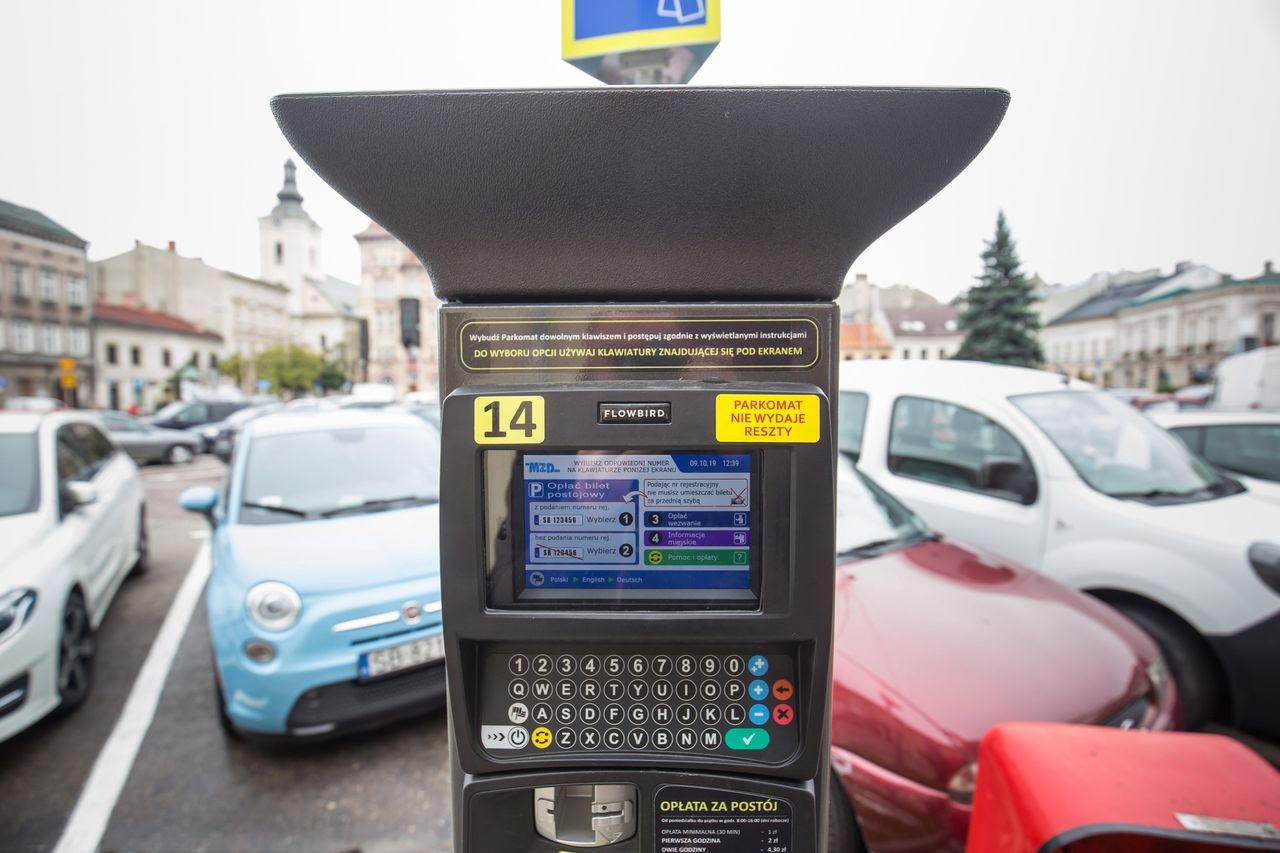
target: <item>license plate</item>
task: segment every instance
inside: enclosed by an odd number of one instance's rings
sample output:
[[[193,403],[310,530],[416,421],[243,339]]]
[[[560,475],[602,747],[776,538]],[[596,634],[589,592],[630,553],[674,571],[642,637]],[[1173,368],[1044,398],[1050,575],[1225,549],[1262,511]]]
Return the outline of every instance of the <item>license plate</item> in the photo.
[[[438,661],[444,657],[443,636],[438,635],[362,654],[359,659],[359,676],[363,679],[371,679]]]

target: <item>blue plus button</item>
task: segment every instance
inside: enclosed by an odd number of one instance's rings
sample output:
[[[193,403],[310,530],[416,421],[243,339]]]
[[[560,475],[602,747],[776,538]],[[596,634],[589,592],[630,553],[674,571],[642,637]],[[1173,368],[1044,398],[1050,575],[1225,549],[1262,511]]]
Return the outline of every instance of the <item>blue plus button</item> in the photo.
[[[751,722],[756,725],[764,725],[770,718],[770,711],[765,705],[757,704],[751,707],[748,713],[748,717]]]
[[[755,655],[750,660],[748,664],[748,670],[753,676],[762,677],[768,672],[768,663],[766,658],[761,655]]]
[[[759,701],[765,700],[769,693],[769,687],[765,681],[757,679],[751,682],[748,688],[748,692],[752,699]]]

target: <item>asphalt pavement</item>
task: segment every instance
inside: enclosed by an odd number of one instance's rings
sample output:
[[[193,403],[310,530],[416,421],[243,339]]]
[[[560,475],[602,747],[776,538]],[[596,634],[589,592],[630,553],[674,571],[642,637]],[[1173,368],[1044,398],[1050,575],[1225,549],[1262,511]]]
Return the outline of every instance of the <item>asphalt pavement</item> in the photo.
[[[313,745],[275,747],[252,744],[225,734],[218,723],[206,616],[201,600],[183,634],[152,720],[110,815],[99,850],[135,853],[155,851],[355,851],[447,851],[452,849],[447,734],[443,711],[371,733]],[[189,485],[218,484],[224,467],[210,456],[187,465],[144,467],[151,549],[150,571],[124,583],[98,633],[97,677],[92,696],[82,708],[66,718],[46,720],[0,746],[0,851],[50,851],[56,848],[98,757],[116,725],[153,641],[191,565],[209,537],[206,522],[177,508],[176,496]]]

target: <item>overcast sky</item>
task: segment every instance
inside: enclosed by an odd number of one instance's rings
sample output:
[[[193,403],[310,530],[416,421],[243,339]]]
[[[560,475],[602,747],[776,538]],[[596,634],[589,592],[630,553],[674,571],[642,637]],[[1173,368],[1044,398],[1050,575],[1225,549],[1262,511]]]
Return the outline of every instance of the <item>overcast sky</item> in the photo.
[[[868,250],[853,267],[878,283],[909,283],[945,298],[969,284],[999,208],[1006,210],[1026,268],[1056,282],[1074,282],[1100,270],[1147,268],[1192,259],[1238,275],[1255,275],[1267,258],[1280,262],[1280,0],[917,0],[781,2],[777,0],[723,0],[722,42],[695,80],[697,84],[995,85],[1012,91],[1011,111],[989,147],[956,181]],[[271,118],[267,100],[276,93],[301,91],[598,85],[559,59],[560,4],[554,0],[204,0],[44,0],[6,4],[4,45],[0,52],[1,198],[39,209],[91,241],[91,259],[127,251],[136,238],[158,246],[175,239],[181,252],[248,275],[258,273],[257,218],[271,210],[289,149]],[[301,163],[299,179],[307,210],[325,228],[324,261],[329,273],[357,282],[360,262],[352,235],[368,223]]]

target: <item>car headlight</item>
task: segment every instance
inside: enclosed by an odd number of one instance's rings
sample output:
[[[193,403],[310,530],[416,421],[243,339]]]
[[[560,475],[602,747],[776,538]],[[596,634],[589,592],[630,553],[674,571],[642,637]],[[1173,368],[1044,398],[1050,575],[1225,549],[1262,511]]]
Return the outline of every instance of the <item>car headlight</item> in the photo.
[[[1159,705],[1163,703],[1164,698],[1170,678],[1167,666],[1162,657],[1158,656],[1146,666],[1146,673],[1150,683],[1156,704]]]
[[[30,617],[36,601],[37,595],[35,591],[30,589],[17,589],[0,596],[0,643],[5,642],[18,632]]]
[[[301,612],[301,601],[296,591],[285,583],[271,581],[258,584],[251,588],[246,595],[246,609],[251,620],[264,630],[276,632],[286,631],[297,623]]]
[[[201,429],[201,434],[205,439],[212,440],[216,438],[219,432],[219,428],[215,426],[209,426]]]
[[[966,765],[954,774],[948,783],[947,788],[948,795],[953,801],[963,804],[972,804],[978,770],[978,764],[976,760]]]

